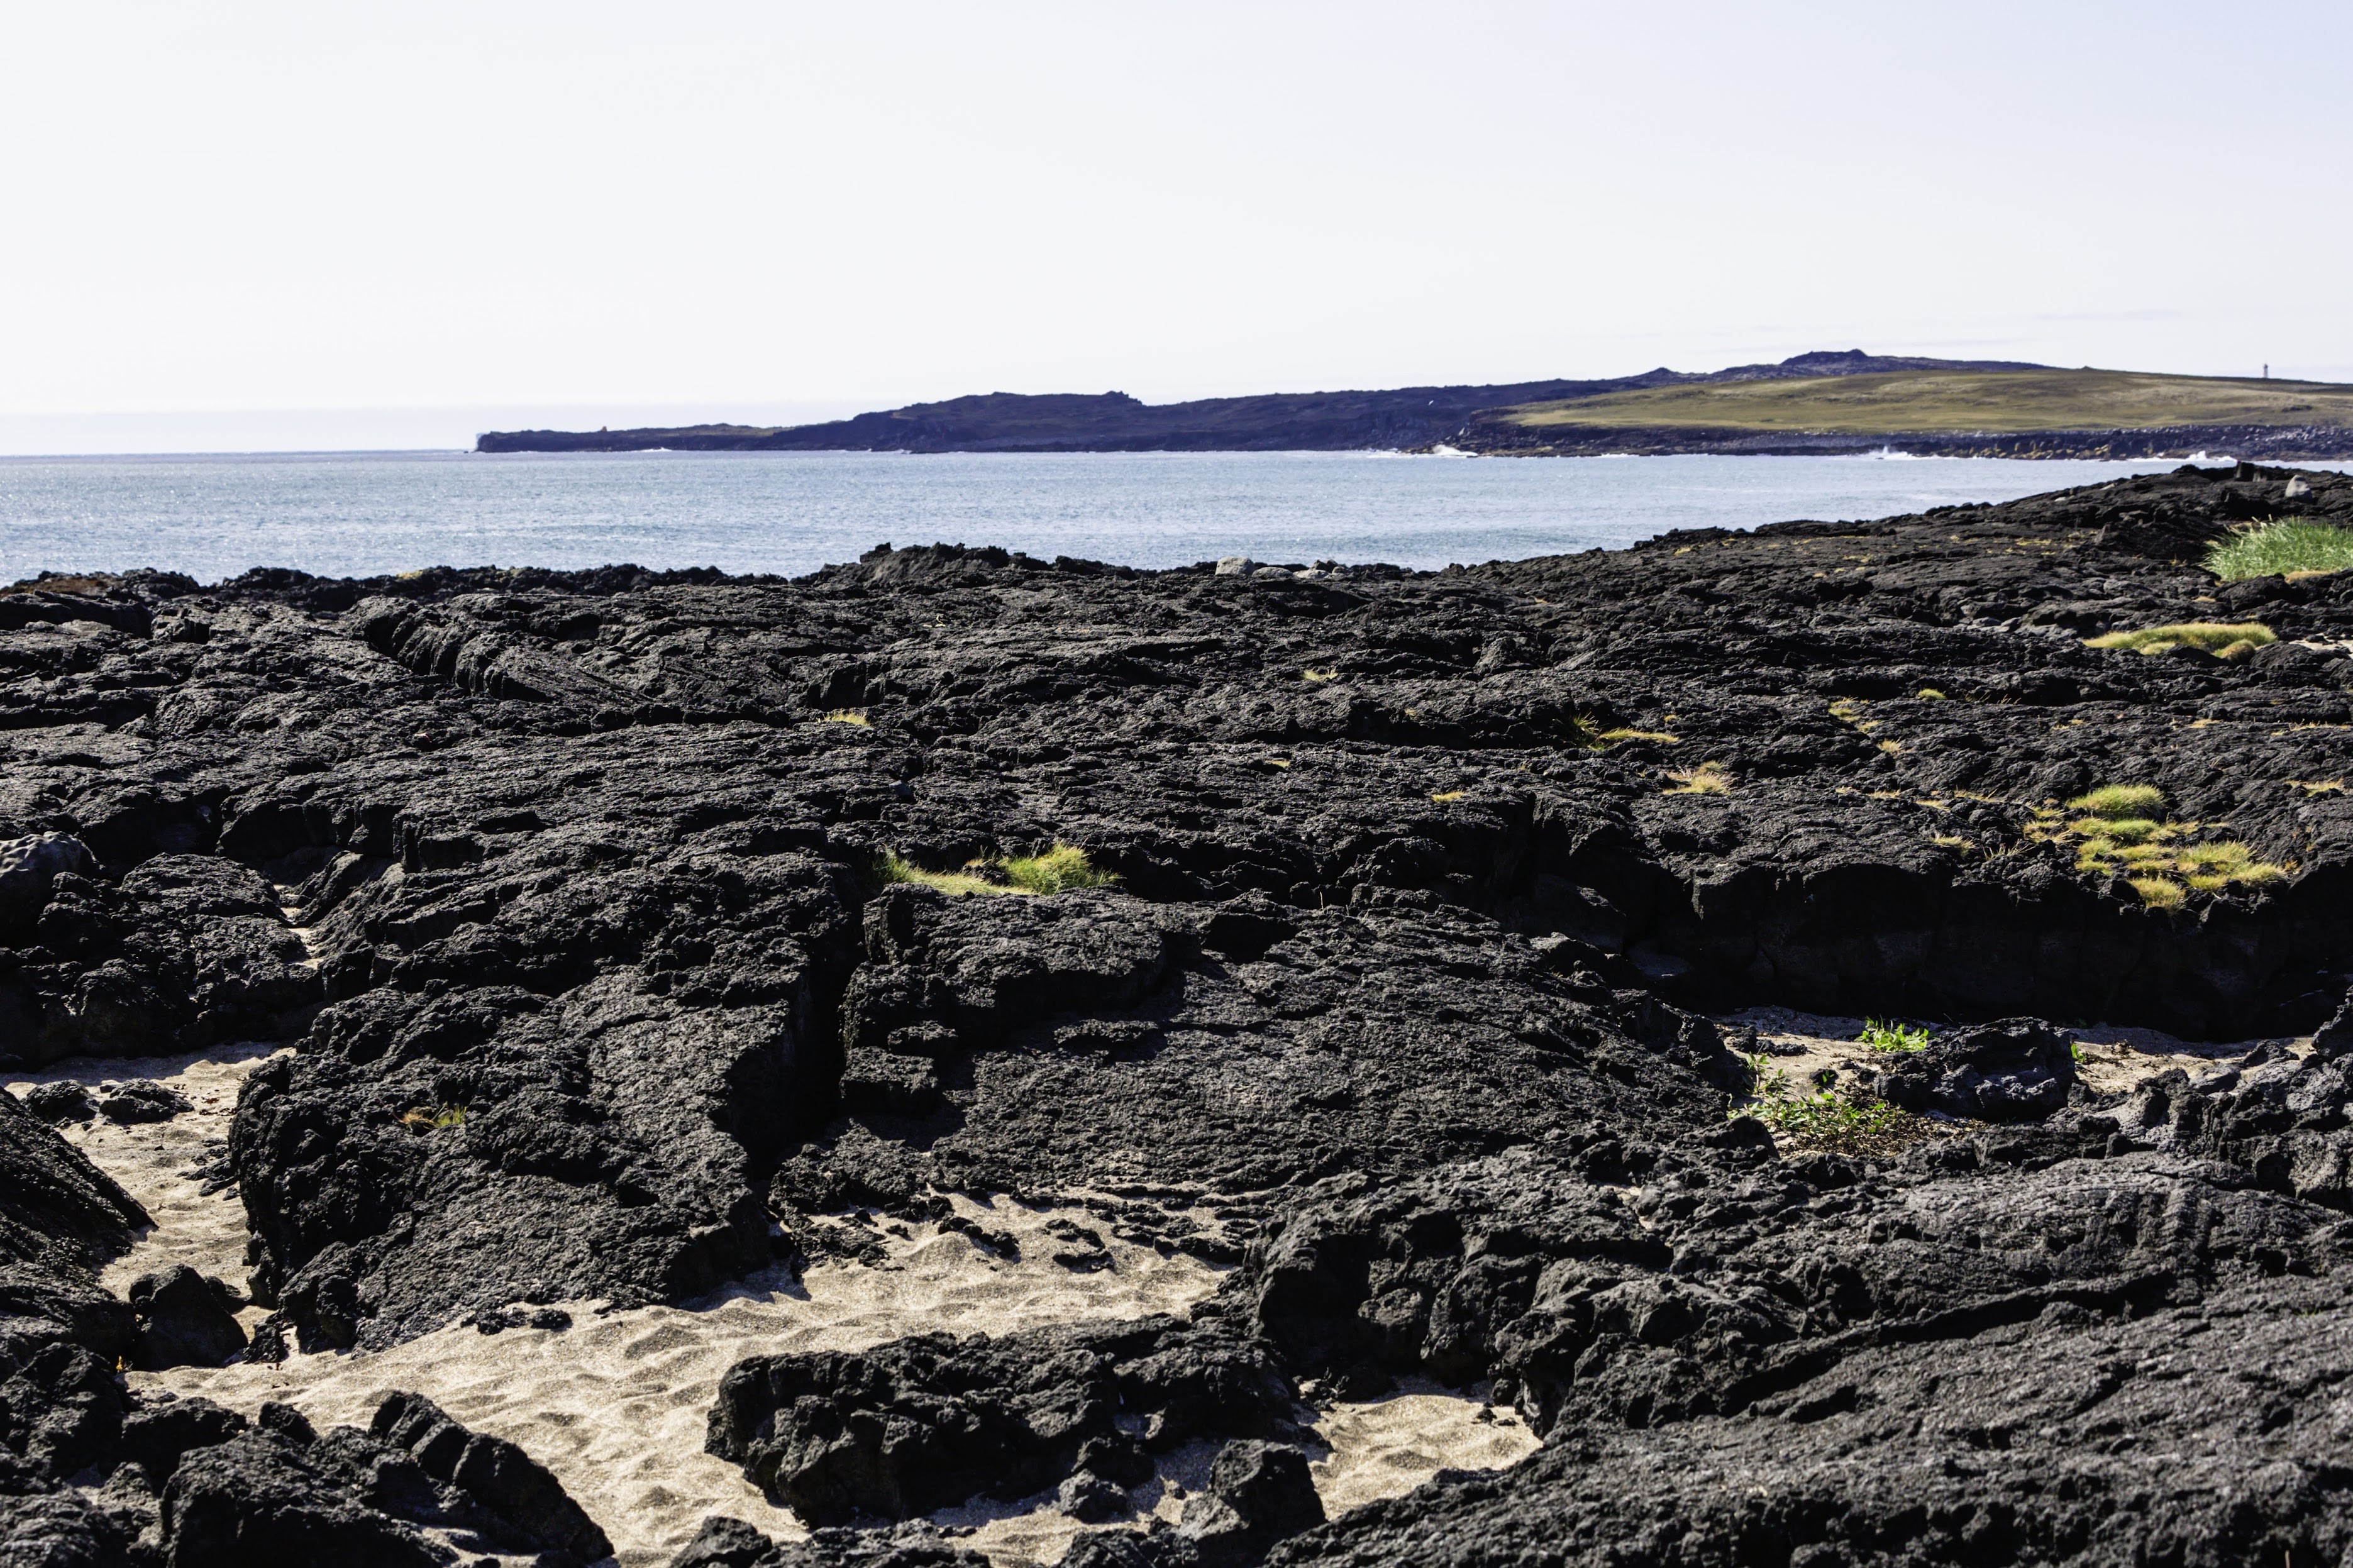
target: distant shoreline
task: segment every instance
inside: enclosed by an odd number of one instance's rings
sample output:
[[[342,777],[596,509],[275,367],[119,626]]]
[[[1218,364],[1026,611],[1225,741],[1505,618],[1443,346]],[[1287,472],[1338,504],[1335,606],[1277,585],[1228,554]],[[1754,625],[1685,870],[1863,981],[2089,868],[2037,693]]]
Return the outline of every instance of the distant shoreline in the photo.
[[[741,425],[483,432],[475,444],[480,453],[674,451],[1057,452],[1446,451],[1498,456],[1708,455],[1831,456],[1884,450],[1916,456],[2110,460],[2189,459],[2217,454],[2265,461],[2333,461],[2353,457],[2353,385],[1876,356],[1847,350],[1694,375],[1664,368],[1617,379],[1257,395],[1152,405],[1122,393],[1050,395],[987,394],[791,427]]]
[[[1866,457],[1883,452],[1905,457],[2047,460],[2218,462],[2226,458],[2279,463],[2333,463],[2353,460],[2353,431],[2215,426],[2143,430],[2095,430],[1953,435],[1894,432],[1862,434],[1798,432],[1764,436],[1746,431],[1699,432],[1671,428],[1556,428],[1550,439],[1440,442],[1419,446],[1255,447],[1009,445],[983,447],[779,447],[745,444],[531,439],[574,433],[486,433],[470,455],[770,454],[880,456],[1228,455],[1310,452],[1504,458],[1735,456],[1738,457]]]

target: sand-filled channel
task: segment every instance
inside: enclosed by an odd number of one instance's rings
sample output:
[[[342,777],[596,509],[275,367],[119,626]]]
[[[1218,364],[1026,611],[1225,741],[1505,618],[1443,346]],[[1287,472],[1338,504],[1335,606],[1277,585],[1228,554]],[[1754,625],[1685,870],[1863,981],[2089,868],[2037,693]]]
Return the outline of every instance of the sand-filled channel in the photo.
[[[385,1392],[422,1392],[466,1426],[513,1440],[550,1468],[613,1539],[621,1568],[660,1568],[712,1513],[733,1515],[783,1538],[805,1533],[730,1464],[703,1452],[706,1420],[723,1372],[744,1356],[788,1351],[856,1350],[919,1332],[1003,1333],[1056,1323],[1183,1313],[1217,1289],[1223,1268],[1105,1237],[1112,1267],[1078,1273],[1052,1262],[1055,1220],[1089,1221],[1087,1212],[955,1199],[958,1212],[1020,1242],[1020,1259],[1008,1261],[934,1226],[883,1226],[884,1267],[823,1262],[799,1278],[774,1269],[692,1303],[604,1312],[597,1302],[565,1303],[575,1325],[565,1331],[514,1328],[491,1336],[458,1324],[385,1351],[297,1355],[285,1362],[129,1373],[132,1385],[207,1397],[249,1415],[266,1399],[290,1403],[319,1425],[364,1425]],[[196,1108],[167,1121],[124,1127],[102,1121],[62,1125],[63,1133],[145,1205],[157,1223],[102,1278],[119,1294],[140,1274],[182,1261],[242,1287],[247,1231],[234,1190],[203,1194],[204,1163],[220,1152],[239,1083],[279,1047],[246,1045],[171,1058],[72,1062],[9,1081],[17,1093],[39,1082],[152,1079],[176,1087]],[[1525,1425],[1466,1393],[1415,1384],[1388,1398],[1332,1409],[1315,1426],[1329,1447],[1311,1468],[1330,1513],[1409,1490],[1441,1468],[1489,1468],[1515,1462],[1537,1446]],[[999,1505],[978,1501],[934,1516],[1001,1564],[1057,1562],[1083,1527],[1039,1497]],[[1203,1484],[1215,1446],[1198,1443],[1169,1456],[1135,1499],[1146,1518],[1176,1518],[1185,1496]],[[241,1314],[249,1328],[266,1314],[257,1307]]]

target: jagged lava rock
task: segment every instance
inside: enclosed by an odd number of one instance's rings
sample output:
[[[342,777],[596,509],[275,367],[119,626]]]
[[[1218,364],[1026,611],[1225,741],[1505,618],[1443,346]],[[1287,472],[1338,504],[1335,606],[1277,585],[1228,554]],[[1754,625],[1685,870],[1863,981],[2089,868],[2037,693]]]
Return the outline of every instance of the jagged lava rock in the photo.
[[[1120,1469],[1119,1449],[1135,1465],[1134,1442],[1163,1450],[1200,1436],[1237,1436],[1289,1432],[1295,1394],[1260,1347],[1214,1325],[1153,1317],[1130,1323],[1034,1330],[1001,1337],[935,1335],[894,1341],[864,1353],[815,1352],[745,1359],[727,1373],[710,1422],[709,1451],[740,1464],[770,1495],[814,1524],[842,1523],[860,1514],[897,1520],[925,1513],[982,1492],[1006,1499],[1055,1487],[1079,1467]],[[1141,1425],[1134,1437],[1123,1436],[1122,1415]]]

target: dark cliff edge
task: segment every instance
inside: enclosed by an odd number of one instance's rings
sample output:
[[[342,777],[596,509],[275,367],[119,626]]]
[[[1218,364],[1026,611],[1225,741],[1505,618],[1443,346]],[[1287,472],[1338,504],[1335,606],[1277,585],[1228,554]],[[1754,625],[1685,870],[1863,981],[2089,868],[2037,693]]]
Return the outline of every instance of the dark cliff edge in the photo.
[[[1230,397],[1153,405],[1124,394],[1035,395],[995,393],[860,415],[850,419],[787,428],[725,425],[621,430],[489,432],[477,437],[482,453],[674,450],[998,452],[1410,449],[1454,442],[1481,411],[1693,383],[1734,382],[1918,370],[1990,371],[2042,368],[2010,362],[1968,362],[1873,355],[1848,351],[1806,353],[1775,364],[1746,365],[1705,374],[1662,369],[1615,378]]]

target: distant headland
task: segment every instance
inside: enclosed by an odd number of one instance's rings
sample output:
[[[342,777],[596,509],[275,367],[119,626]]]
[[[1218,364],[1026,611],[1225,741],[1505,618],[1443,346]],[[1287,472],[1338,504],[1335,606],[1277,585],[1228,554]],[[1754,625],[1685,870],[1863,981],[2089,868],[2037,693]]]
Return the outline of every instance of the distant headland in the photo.
[[[1777,363],[1690,374],[1664,368],[1613,379],[1253,395],[1150,405],[1124,393],[974,395],[791,427],[722,425],[579,432],[541,430],[482,433],[475,449],[485,453],[673,450],[1055,452],[1437,449],[1514,457],[1665,454],[1820,455],[1886,449],[1922,455],[2065,458],[2161,458],[2214,452],[2276,461],[2353,458],[2353,384],[2049,367],[2027,363],[1883,356],[1849,351],[1808,353]]]

